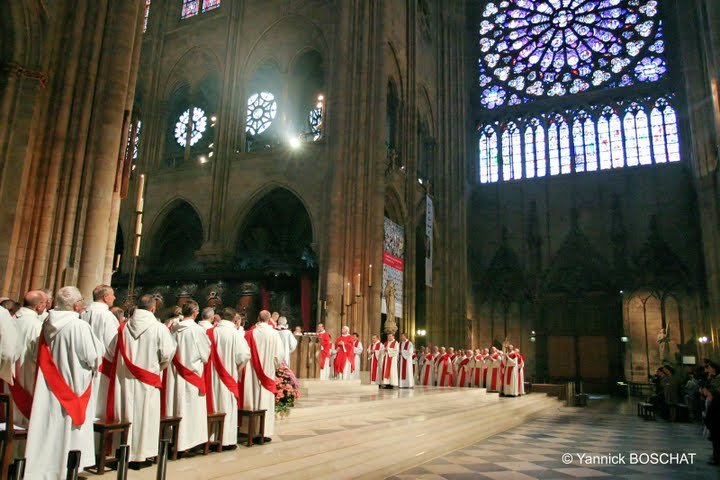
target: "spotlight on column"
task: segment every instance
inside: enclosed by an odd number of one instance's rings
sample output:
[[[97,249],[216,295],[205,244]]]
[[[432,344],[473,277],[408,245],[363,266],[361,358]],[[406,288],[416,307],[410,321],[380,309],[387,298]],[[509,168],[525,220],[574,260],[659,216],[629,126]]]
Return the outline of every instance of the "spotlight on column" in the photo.
[[[208,162],[208,158],[206,156],[202,155],[198,158],[200,164],[204,164]]]
[[[620,339],[621,342],[624,343],[628,343],[629,339],[627,336],[622,336]]]
[[[289,145],[292,149],[296,150],[297,149],[301,146],[301,142],[299,138],[295,136],[290,136],[289,139]]]

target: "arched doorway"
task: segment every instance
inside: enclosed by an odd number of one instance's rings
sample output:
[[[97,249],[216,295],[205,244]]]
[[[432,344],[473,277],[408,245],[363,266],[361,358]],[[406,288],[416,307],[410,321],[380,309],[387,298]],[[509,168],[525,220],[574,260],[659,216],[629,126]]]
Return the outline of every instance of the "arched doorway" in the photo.
[[[238,305],[252,320],[260,309],[269,309],[287,317],[291,326],[301,325],[304,330],[313,329],[316,309],[317,275],[318,270],[317,259],[312,245],[313,233],[310,217],[303,203],[295,194],[284,188],[276,188],[263,196],[251,209],[241,225],[236,245],[237,269],[243,272],[244,279],[257,285],[257,289],[247,289],[247,294],[242,297]]]
[[[177,200],[169,209],[158,225],[153,231],[150,248],[147,255],[142,255],[147,271],[151,273],[164,274],[171,272],[190,272],[197,269],[198,263],[195,257],[195,252],[200,249],[203,241],[203,229],[202,222],[197,212],[190,204],[182,200]]]

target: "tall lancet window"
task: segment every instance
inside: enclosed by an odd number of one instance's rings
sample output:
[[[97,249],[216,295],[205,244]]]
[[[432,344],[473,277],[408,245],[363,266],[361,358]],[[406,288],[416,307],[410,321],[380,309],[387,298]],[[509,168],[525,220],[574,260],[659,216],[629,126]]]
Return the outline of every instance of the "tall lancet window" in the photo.
[[[493,0],[485,2],[479,26],[478,90],[479,114],[478,134],[480,182],[485,183],[631,167],[679,161],[680,155],[675,99],[668,79],[662,14],[658,0]],[[501,174],[493,178],[493,152],[500,152]],[[496,133],[495,137],[488,136],[489,129]],[[602,93],[612,89],[612,96]]]

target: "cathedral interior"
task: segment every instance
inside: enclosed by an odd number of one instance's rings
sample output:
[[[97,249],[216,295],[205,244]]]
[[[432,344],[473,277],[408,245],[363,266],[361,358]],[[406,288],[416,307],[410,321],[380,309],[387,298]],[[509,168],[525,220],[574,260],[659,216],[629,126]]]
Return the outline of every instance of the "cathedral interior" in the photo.
[[[236,307],[253,319],[261,308],[275,309],[306,331],[321,323],[335,336],[345,324],[365,340],[394,321],[415,343],[478,348],[511,342],[528,358],[526,376],[537,382],[582,380],[587,391],[607,392],[620,380],[643,381],[664,361],[696,363],[720,352],[720,99],[720,2],[653,0],[264,0],[18,0],[4,3],[0,26],[0,296],[17,298],[30,289],[77,285],[87,298],[98,283],[111,283],[118,292],[118,304],[141,293],[160,293],[168,309],[183,297]]]

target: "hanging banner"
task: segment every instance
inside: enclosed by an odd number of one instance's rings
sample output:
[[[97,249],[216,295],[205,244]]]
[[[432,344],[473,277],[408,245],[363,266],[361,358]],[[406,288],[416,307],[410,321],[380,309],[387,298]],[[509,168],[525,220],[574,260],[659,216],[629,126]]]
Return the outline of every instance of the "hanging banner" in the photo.
[[[384,218],[384,243],[383,260],[382,293],[381,311],[387,315],[397,318],[402,317],[403,309],[403,281],[405,240],[403,227],[393,222],[389,218]]]
[[[433,229],[434,217],[433,202],[430,196],[426,194],[426,206],[425,229],[425,285],[428,287],[432,287],[433,270]]]

